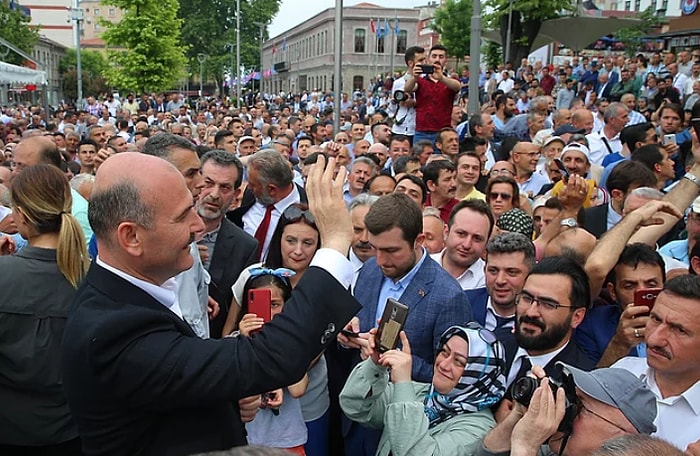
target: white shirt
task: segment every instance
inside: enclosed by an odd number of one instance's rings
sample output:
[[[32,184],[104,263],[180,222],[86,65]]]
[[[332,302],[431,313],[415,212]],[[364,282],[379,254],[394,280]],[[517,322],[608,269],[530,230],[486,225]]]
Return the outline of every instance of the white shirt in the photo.
[[[293,184],[293,191],[283,199],[274,204],[274,208],[271,214],[270,224],[267,231],[262,251],[262,259],[266,258],[270,242],[278,222],[284,210],[292,204],[300,202],[300,195],[296,186]],[[244,226],[244,230],[252,236],[254,236],[257,229],[264,218],[267,207],[256,201],[243,216],[242,219]]]
[[[507,378],[507,388],[514,382],[522,364],[523,359],[528,357],[532,366],[539,366],[544,367],[568,345],[569,341],[561,347],[554,351],[541,355],[534,356],[528,354],[525,348],[519,347],[516,353]]]
[[[685,450],[689,444],[700,439],[700,380],[680,395],[663,398],[655,381],[654,370],[648,366],[646,358],[632,357],[625,357],[610,367],[626,369],[644,381],[657,398],[657,416],[654,422],[658,430],[652,435],[667,441],[680,449]]]
[[[514,81],[511,77],[506,80],[502,80],[498,83],[497,90],[503,90],[503,92],[507,94],[513,90],[514,86]]]
[[[354,290],[360,270],[361,270],[364,264],[357,256],[354,252],[351,247],[348,258],[352,266],[354,272],[353,277],[351,284],[351,289]]]
[[[682,93],[682,95],[690,96],[693,92],[693,85],[696,81],[700,81],[700,76],[696,78],[691,77],[686,78],[684,90]]]
[[[455,278],[458,282],[463,290],[468,290],[485,287],[485,271],[484,273],[485,262],[479,257],[474,263],[463,272],[460,276]],[[446,251],[444,248],[443,251],[430,255],[430,257],[444,268],[443,263],[443,257]]]
[[[416,120],[416,115],[414,107],[408,108],[392,103],[392,106],[397,107],[392,128],[392,133],[401,134],[409,136],[413,136],[415,134]],[[408,76],[407,74],[394,81],[392,88],[392,96],[398,90],[403,91]]]
[[[601,166],[603,160],[609,153],[621,152],[622,148],[622,144],[618,134],[611,138],[606,137],[602,128],[599,133],[593,133],[586,135],[586,139],[588,140],[590,153],[590,162]]]
[[[673,79],[673,87],[677,89],[679,94],[681,94],[681,99],[684,94],[686,82],[688,81],[688,77],[680,72],[676,74],[676,75]]]

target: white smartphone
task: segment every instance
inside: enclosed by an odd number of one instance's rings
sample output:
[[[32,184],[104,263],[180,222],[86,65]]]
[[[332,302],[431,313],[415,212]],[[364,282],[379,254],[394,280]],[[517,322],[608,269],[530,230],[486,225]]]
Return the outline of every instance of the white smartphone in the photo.
[[[663,136],[662,145],[665,146],[671,144],[676,144],[676,135],[674,134],[667,134]]]

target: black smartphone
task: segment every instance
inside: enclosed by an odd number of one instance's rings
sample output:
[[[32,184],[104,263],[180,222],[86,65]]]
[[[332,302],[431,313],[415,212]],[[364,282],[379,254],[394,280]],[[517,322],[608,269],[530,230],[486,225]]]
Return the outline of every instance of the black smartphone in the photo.
[[[357,338],[359,337],[359,333],[356,333],[345,329],[341,329],[341,334],[345,335],[346,337],[353,338]]]
[[[400,334],[405,324],[408,313],[408,307],[392,298],[388,298],[387,302],[379,324],[378,330],[375,338],[377,350],[381,353],[395,349],[398,345]]]
[[[421,72],[424,74],[430,74],[434,73],[434,69],[435,69],[434,65],[428,64],[422,64],[420,65],[421,69]]]
[[[569,173],[567,169],[561,160],[557,158],[554,158],[553,160],[557,167],[560,171],[562,176],[562,180],[567,183],[569,178]]]

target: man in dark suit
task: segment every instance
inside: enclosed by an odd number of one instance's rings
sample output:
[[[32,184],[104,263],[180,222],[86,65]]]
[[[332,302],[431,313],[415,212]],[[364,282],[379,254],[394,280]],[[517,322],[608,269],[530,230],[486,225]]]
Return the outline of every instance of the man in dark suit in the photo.
[[[590,370],[595,367],[589,358],[576,344],[572,337],[573,331],[582,321],[590,304],[590,286],[584,269],[573,260],[567,257],[547,257],[534,266],[516,300],[516,323],[514,335],[511,330],[497,331],[497,335],[504,345],[508,372],[506,378],[508,385],[528,373],[533,365],[541,365],[547,374],[557,380],[561,379],[561,369],[555,362],[561,361],[584,370]],[[503,412],[510,409],[510,399],[504,399],[497,413],[497,420],[505,415]]]
[[[98,241],[100,255],[88,273],[79,291],[64,333],[62,360],[66,396],[82,437],[84,454],[184,455],[221,450],[246,443],[241,414],[235,400],[294,383],[307,371],[309,364],[334,338],[336,333],[360,308],[346,290],[352,278],[352,268],[345,257],[352,237],[350,220],[342,196],[343,172],[333,181],[334,160],[324,172],[324,158],[310,171],[308,182],[312,206],[324,245],[280,314],[254,338],[201,340],[182,319],[176,292],[170,279],[193,264],[188,248],[195,234],[204,229],[182,175],[173,166],[160,158],[139,154],[124,153],[113,156],[99,168],[88,213]],[[149,173],[134,173],[133,169],[148,169]]]
[[[254,238],[225,218],[226,211],[240,192],[243,170],[241,162],[233,155],[221,150],[207,152],[201,159],[202,163],[201,171],[204,182],[204,187],[197,202],[197,211],[205,225],[205,234],[198,243],[204,266],[210,274],[209,295],[219,303],[220,312],[209,322],[211,337],[219,338],[230,309],[232,297],[232,286],[244,268],[257,261],[258,243]]]
[[[264,149],[253,154],[247,162],[248,180],[248,185],[242,199],[240,207],[228,213],[227,218],[257,240],[259,244],[259,252],[258,257],[262,262],[266,257],[269,244],[281,215],[288,206],[294,203],[306,203],[306,195],[303,189],[294,183],[292,170],[288,162],[280,153],[273,149]]]
[[[515,305],[516,297],[521,291],[526,278],[535,264],[535,249],[532,241],[522,234],[511,232],[504,232],[492,238],[488,243],[486,247],[487,256],[484,268],[486,287],[469,290],[465,291],[470,303],[475,320],[488,329],[493,331],[499,328],[513,328],[515,324]]]
[[[433,365],[439,340],[443,331],[453,325],[464,324],[472,319],[471,308],[457,281],[429,257],[423,246],[422,213],[417,204],[406,195],[401,193],[385,195],[373,204],[365,218],[365,224],[369,232],[369,243],[376,249],[376,257],[367,260],[359,274],[353,294],[364,307],[346,328],[354,332],[366,332],[375,327],[384,310],[387,299],[391,297],[408,306],[409,310],[404,330],[411,341],[412,362],[412,377],[414,381],[430,382],[433,374]],[[346,433],[346,454],[359,455],[374,454],[379,435],[373,435],[356,423]],[[348,347],[360,348],[362,340],[348,338],[341,335],[338,340]]]

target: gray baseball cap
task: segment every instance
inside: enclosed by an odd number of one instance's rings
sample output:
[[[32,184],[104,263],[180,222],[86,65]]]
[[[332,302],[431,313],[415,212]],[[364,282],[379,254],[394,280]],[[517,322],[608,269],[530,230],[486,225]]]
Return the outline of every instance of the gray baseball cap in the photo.
[[[656,397],[643,381],[629,371],[619,368],[602,368],[587,372],[561,362],[557,363],[565,370],[572,374],[575,385],[588,396],[618,409],[622,412],[639,433],[648,435],[656,431],[654,423],[657,413]]]

